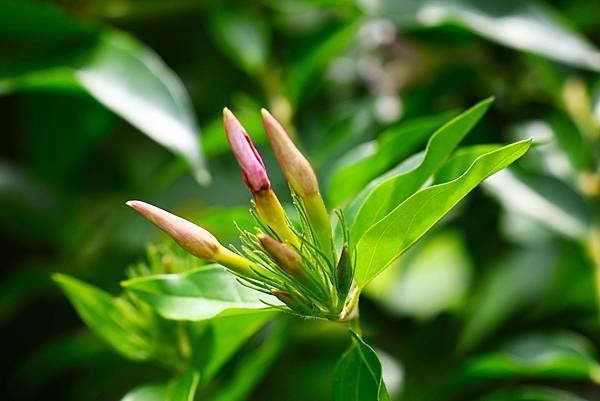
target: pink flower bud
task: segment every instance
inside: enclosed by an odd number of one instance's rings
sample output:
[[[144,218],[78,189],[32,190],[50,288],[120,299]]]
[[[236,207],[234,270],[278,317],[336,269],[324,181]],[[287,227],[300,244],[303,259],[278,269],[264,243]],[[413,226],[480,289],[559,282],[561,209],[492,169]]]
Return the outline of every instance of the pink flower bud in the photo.
[[[244,181],[253,193],[270,188],[270,184],[264,164],[259,154],[247,133],[241,124],[234,115],[228,108],[223,108],[223,117],[225,129],[228,141],[237,160],[241,168]]]
[[[195,256],[204,259],[212,259],[221,246],[217,239],[211,233],[200,227],[184,219],[159,208],[144,202],[143,201],[128,201],[126,204],[131,207],[170,236],[182,247]]]
[[[299,196],[303,197],[315,194],[319,192],[318,184],[316,176],[309,161],[302,155],[281,125],[266,109],[262,109],[261,112],[264,126],[282,170],[288,182],[292,188]]]

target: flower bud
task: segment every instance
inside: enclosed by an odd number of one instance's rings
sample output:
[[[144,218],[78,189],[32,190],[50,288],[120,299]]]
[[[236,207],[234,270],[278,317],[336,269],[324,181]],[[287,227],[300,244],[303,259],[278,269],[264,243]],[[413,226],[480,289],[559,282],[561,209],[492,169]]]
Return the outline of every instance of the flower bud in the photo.
[[[216,252],[221,246],[217,240],[211,233],[200,227],[184,219],[159,208],[144,202],[143,201],[128,201],[126,204],[131,207],[170,236],[182,247],[193,255],[203,259],[212,259]]]
[[[261,112],[264,126],[282,170],[289,184],[293,190],[302,200],[310,224],[316,236],[320,248],[333,264],[335,257],[329,215],[320,195],[316,176],[309,162],[297,148],[278,121],[266,110],[262,108]]]
[[[292,276],[297,277],[302,273],[302,260],[299,254],[291,247],[278,241],[270,236],[265,234],[258,234],[258,238],[264,248],[273,258],[276,263],[286,272]]]
[[[300,197],[305,197],[319,192],[317,179],[310,163],[297,148],[281,125],[266,109],[262,109],[261,112],[264,127],[274,150],[279,163],[288,182],[292,188]]]
[[[224,125],[228,141],[237,160],[241,168],[244,181],[253,193],[262,190],[270,188],[270,184],[264,164],[258,152],[244,128],[234,115],[228,108],[223,108],[223,115]]]
[[[141,201],[128,201],[126,204],[131,207],[174,239],[180,246],[193,255],[199,258],[214,261],[221,264],[242,275],[255,277],[256,275],[253,270],[257,267],[250,261],[222,246],[212,234],[204,229],[184,219],[152,205]]]

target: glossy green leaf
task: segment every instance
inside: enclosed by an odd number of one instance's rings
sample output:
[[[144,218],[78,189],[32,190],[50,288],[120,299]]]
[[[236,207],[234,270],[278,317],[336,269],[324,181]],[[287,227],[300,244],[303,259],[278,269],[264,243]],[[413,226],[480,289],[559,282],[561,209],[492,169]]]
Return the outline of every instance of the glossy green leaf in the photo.
[[[265,69],[268,59],[270,43],[270,36],[269,27],[261,17],[253,13],[251,9],[235,8],[229,7],[225,5],[219,5],[211,15],[210,20],[214,40],[222,49],[225,55],[231,58],[243,69],[250,74],[260,73]]]
[[[461,176],[472,164],[478,157],[495,150],[499,149],[503,145],[491,144],[484,144],[480,145],[459,148],[444,164],[434,176],[433,185],[451,181]]]
[[[267,309],[260,310],[248,311],[244,314],[224,316],[218,316],[211,319],[196,323],[192,330],[192,347],[191,364],[201,372],[201,379],[203,383],[210,381],[239,349],[251,337],[279,312]]]
[[[353,343],[350,349],[346,351],[338,362],[334,373],[333,396],[334,401],[389,401],[389,396],[385,387],[382,376],[382,366],[374,350],[360,338],[360,336],[351,330],[350,332],[353,338]]]
[[[384,131],[376,140],[364,143],[351,150],[337,162],[327,186],[327,198],[330,205],[338,206],[352,196],[361,191],[369,182],[412,153],[438,128],[449,118],[447,113],[443,114],[412,119],[401,123]]]
[[[218,315],[228,315],[243,314],[253,310],[269,308],[263,301],[273,304],[280,304],[275,298],[251,289],[239,283],[238,278],[219,265],[210,265],[193,271],[169,275],[159,275],[132,279],[121,283],[124,287],[154,308],[159,314],[168,319],[181,320],[202,320],[211,318]]]
[[[490,98],[484,100],[450,121],[435,132],[428,142],[424,157],[420,164],[410,171],[387,179],[372,190],[360,207],[351,229],[351,238],[353,243],[357,243],[366,231],[423,186],[426,181],[437,171],[466,135],[486,112],[494,99]]]
[[[521,172],[515,169],[510,169],[500,173],[489,180],[484,187],[503,204],[506,209],[532,219],[561,235],[576,239],[585,239],[591,228],[592,220],[592,211],[582,196],[565,183],[555,177],[538,174]]]
[[[531,141],[521,141],[483,155],[476,159],[468,170],[458,178],[452,181],[423,189],[412,196],[398,206],[382,219],[368,229],[358,242],[356,251],[357,259],[355,279],[362,288],[414,243],[448,212],[465,196],[480,183],[491,175],[506,167],[523,155],[530,148]]]
[[[132,360],[144,360],[155,359],[168,365],[177,364],[177,357],[173,348],[173,340],[163,327],[156,325],[151,315],[143,313],[124,298],[115,297],[96,287],[68,276],[56,273],[53,278],[73,305],[79,316],[94,333],[118,352]]]
[[[594,357],[593,344],[583,337],[574,333],[562,332],[550,334],[530,334],[511,341],[498,350],[478,356],[469,360],[463,368],[458,372],[455,384],[463,387],[470,383],[494,379],[536,378],[540,379],[589,380],[598,383],[600,378],[598,374],[600,367]]]
[[[393,0],[385,0],[374,7],[374,12],[395,19],[402,25],[415,25],[423,27],[434,27],[442,25],[457,25],[462,26],[490,40],[515,49],[529,52],[571,65],[598,71],[600,70],[600,51],[573,27],[566,23],[558,11],[538,1],[530,1],[508,0],[501,2],[489,0],[434,0],[397,2]]]
[[[202,156],[198,135],[199,131],[190,101],[183,85],[178,78],[155,53],[128,35],[115,31],[108,31],[101,36],[99,44],[87,60],[75,68],[75,75],[80,84],[95,98],[108,108],[128,121],[157,142],[186,159],[194,171],[199,182],[206,183],[209,179]]]

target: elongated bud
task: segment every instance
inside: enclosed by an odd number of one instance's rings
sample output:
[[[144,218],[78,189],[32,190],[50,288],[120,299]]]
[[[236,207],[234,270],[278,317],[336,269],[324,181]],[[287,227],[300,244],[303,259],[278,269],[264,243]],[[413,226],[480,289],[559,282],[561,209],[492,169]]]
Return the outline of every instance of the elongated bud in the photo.
[[[345,296],[348,292],[350,288],[352,282],[353,276],[353,269],[351,261],[349,257],[348,249],[348,245],[346,242],[343,246],[340,257],[338,261],[337,267],[338,281],[338,289],[339,293]]]
[[[265,249],[273,258],[278,265],[285,271],[292,276],[297,277],[303,272],[302,264],[302,260],[299,254],[291,247],[278,241],[270,236],[263,234],[258,234],[258,238]]]
[[[294,191],[301,197],[305,197],[319,192],[318,181],[310,163],[297,148],[281,125],[266,109],[262,109],[261,112],[264,127],[286,179]]]
[[[271,229],[273,229],[282,240],[286,240],[295,245],[299,245],[299,240],[289,226],[288,220],[284,210],[271,187],[263,161],[244,128],[229,109],[224,108],[223,113],[224,124],[227,137],[233,152],[241,168],[244,181],[251,191],[255,200],[256,207],[260,216]]]
[[[152,205],[141,201],[128,201],[126,204],[131,207],[170,236],[182,247],[195,256],[204,259],[212,259],[216,252],[221,246],[217,239],[211,233],[200,227],[184,219]]]
[[[289,184],[293,190],[302,200],[310,224],[316,236],[320,248],[333,264],[335,258],[335,253],[333,246],[332,231],[328,213],[321,196],[319,192],[318,181],[310,163],[297,148],[279,122],[266,110],[262,108],[261,112],[264,126],[282,170]]]
[[[249,136],[244,128],[234,115],[228,108],[223,108],[223,115],[224,125],[228,141],[237,160],[241,168],[244,181],[253,193],[262,190],[270,188],[270,184],[264,164],[258,152],[254,146]]]
[[[180,217],[147,203],[140,201],[128,201],[126,204],[131,207],[174,239],[180,246],[193,255],[202,259],[215,261],[242,275],[255,277],[256,275],[253,270],[256,268],[254,264],[245,258],[223,247],[211,233],[204,229]]]

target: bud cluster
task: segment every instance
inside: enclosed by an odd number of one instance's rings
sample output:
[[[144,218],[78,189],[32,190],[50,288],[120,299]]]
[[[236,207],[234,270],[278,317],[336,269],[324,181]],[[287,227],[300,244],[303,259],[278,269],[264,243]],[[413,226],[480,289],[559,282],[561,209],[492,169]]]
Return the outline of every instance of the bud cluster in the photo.
[[[289,185],[297,215],[297,224],[292,224],[271,186],[264,163],[245,129],[229,109],[225,108],[223,112],[225,131],[232,150],[241,168],[243,180],[252,194],[254,207],[251,211],[258,225],[256,232],[240,231],[241,249],[223,247],[212,234],[188,221],[140,201],[131,201],[126,203],[168,234],[181,246],[194,256],[219,263],[241,278],[246,285],[276,297],[287,306],[273,305],[301,316],[339,320],[347,319],[353,311],[355,301],[353,279],[354,272],[353,259],[347,245],[347,231],[339,215],[344,238],[344,243],[338,255],[335,248],[330,217],[319,191],[318,181],[311,164],[298,149],[279,122],[266,110],[262,109],[262,121],[280,166]]]

